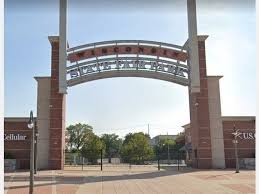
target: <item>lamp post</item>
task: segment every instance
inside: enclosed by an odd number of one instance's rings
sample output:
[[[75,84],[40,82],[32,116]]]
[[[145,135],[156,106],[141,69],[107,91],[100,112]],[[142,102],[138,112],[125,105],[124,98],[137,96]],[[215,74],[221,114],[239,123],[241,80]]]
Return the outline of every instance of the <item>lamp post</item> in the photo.
[[[165,148],[164,148],[166,144],[164,143],[161,145],[163,146],[163,150],[165,150]],[[168,149],[167,151],[167,157],[168,157]],[[167,158],[167,162],[168,162],[168,158]],[[165,154],[165,153],[164,152],[164,154]]]
[[[239,135],[239,131],[238,133],[239,130],[236,130],[235,124],[233,127],[233,131],[235,132],[231,133],[234,135],[234,140],[233,140],[235,152],[236,167],[236,173],[239,173],[239,164],[238,153],[237,146],[238,142],[237,137]]]
[[[103,163],[102,158],[103,152],[103,148],[101,148],[101,172],[103,169]]]
[[[167,154],[168,164],[169,166],[170,160],[169,147],[169,142],[167,140]]]
[[[34,158],[35,156],[34,161],[34,166],[35,164],[34,169],[34,174],[37,174],[37,152],[38,144],[37,146],[38,142],[38,138],[39,134],[37,131],[36,134],[34,130],[35,136],[35,147],[34,152],[35,154]],[[36,128],[37,130],[37,127]]]
[[[35,142],[34,135],[35,137],[34,126],[35,128],[34,123],[33,113],[34,112],[30,111],[30,118],[28,122],[28,128],[31,129],[32,129],[31,142],[30,160],[30,181],[29,194],[33,194],[34,180],[34,148]]]
[[[162,148],[165,144],[160,145],[159,143],[158,145],[158,169],[160,172],[160,156]]]

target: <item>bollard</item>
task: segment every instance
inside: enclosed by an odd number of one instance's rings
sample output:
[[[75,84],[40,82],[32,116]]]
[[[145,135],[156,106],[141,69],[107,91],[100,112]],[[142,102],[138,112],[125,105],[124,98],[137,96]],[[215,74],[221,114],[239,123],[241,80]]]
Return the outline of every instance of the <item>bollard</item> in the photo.
[[[102,156],[102,148],[101,151],[101,172],[103,169]]]
[[[82,157],[82,170],[83,172],[84,161],[84,157]]]
[[[178,152],[178,172],[179,170],[179,150]]]
[[[158,159],[158,169],[160,172],[160,159]]]

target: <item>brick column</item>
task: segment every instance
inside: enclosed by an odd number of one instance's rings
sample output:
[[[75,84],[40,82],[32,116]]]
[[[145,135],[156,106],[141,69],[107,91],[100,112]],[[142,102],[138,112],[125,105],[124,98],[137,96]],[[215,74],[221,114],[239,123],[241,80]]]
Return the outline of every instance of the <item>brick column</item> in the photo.
[[[51,55],[51,84],[49,104],[49,118],[50,116],[49,123],[49,169],[63,169],[64,165],[64,142],[65,136],[64,138],[65,128],[65,109],[66,95],[58,93],[59,89],[59,83],[58,85],[59,77],[59,36],[50,36],[49,39],[51,46],[52,50]]]
[[[208,85],[206,67],[205,43],[208,36],[198,36],[199,63],[200,81],[200,93],[195,93],[191,94],[189,88],[189,94],[190,116],[192,144],[192,166],[196,168],[211,168],[212,166],[211,140],[210,127],[209,109],[208,90]]]

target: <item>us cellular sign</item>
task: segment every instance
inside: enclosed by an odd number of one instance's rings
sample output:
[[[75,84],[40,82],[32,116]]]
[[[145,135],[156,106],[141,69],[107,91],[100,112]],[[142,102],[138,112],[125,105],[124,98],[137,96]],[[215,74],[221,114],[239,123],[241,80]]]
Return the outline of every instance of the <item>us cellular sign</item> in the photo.
[[[27,136],[19,134],[14,134],[10,133],[12,134],[4,134],[4,141],[22,141],[26,140]]]
[[[236,138],[242,139],[245,140],[252,140],[256,139],[256,137],[255,133],[249,132],[241,132],[237,131],[236,133],[232,133],[235,137]]]

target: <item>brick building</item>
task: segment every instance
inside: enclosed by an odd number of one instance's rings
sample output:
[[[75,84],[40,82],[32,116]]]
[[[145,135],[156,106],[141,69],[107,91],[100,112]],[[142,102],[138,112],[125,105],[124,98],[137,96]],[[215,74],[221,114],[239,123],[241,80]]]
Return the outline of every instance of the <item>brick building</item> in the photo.
[[[19,169],[29,169],[30,165],[30,152],[31,140],[32,130],[28,128],[28,124],[29,118],[23,117],[9,117],[4,119],[4,148],[5,156],[7,156],[7,158],[11,158],[16,159],[16,168]]]
[[[237,131],[239,129],[239,133],[237,137],[238,142],[237,146],[238,150],[238,155],[240,159],[247,158],[255,158],[255,122],[256,118],[253,116],[223,116],[222,118],[221,116],[221,120],[223,131],[224,150],[225,162],[225,167],[228,168],[234,168],[235,166],[235,154],[233,141],[234,139],[234,135],[232,134],[234,131],[234,124]],[[186,147],[190,148],[189,149],[189,153],[195,151],[195,148],[191,147],[191,134],[190,124],[188,124],[183,126],[183,127],[185,131],[185,137]],[[193,161],[196,158],[192,158]]]

